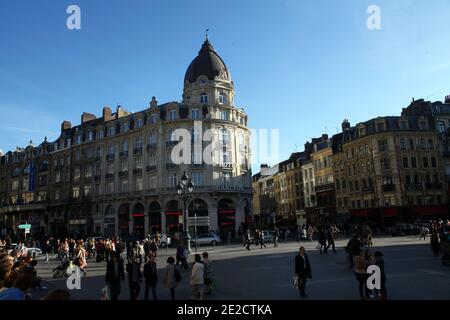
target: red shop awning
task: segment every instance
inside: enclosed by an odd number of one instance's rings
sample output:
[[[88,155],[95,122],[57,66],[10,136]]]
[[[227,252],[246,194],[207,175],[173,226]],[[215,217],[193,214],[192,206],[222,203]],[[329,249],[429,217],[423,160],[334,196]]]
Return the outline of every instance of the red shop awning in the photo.
[[[425,216],[442,215],[448,215],[449,213],[448,208],[446,207],[432,206],[428,206],[426,207],[416,207],[413,209],[415,213],[416,213],[421,216]]]
[[[351,210],[351,215],[354,217],[367,217],[369,214],[369,210]]]
[[[235,210],[233,209],[219,209],[218,212],[220,214],[226,214],[230,215],[235,214]]]
[[[166,211],[165,214],[169,216],[178,216],[183,214],[182,211]]]
[[[384,208],[383,211],[383,217],[397,217],[398,215],[398,209],[396,208]]]

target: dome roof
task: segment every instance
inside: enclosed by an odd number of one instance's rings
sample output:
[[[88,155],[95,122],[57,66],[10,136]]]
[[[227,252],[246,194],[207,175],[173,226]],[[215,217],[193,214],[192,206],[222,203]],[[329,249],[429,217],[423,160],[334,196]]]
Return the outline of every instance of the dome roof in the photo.
[[[226,66],[224,62],[214,49],[213,45],[206,39],[201,48],[197,57],[192,61],[187,70],[185,76],[185,82],[188,81],[192,83],[196,82],[198,77],[202,75],[207,77],[209,80],[213,80],[217,75],[224,79],[231,81],[231,77]]]

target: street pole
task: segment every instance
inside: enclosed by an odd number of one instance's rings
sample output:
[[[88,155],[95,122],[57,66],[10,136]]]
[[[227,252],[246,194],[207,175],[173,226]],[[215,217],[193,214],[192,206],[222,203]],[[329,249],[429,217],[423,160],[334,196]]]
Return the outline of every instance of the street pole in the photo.
[[[187,195],[184,195],[183,200],[184,200],[185,218],[185,239],[187,243],[187,249],[190,254],[192,252],[191,248],[191,244],[189,232],[189,222],[187,204]]]

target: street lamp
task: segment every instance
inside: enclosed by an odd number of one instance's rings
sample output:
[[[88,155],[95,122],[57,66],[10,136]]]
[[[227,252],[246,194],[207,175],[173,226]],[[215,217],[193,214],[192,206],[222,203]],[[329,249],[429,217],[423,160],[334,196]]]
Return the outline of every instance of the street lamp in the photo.
[[[177,193],[179,197],[183,202],[184,206],[184,224],[185,228],[184,233],[184,239],[189,253],[191,253],[191,238],[189,233],[188,218],[188,213],[187,202],[191,199],[191,195],[193,191],[194,186],[190,178],[189,179],[185,172],[181,178],[181,183],[178,183],[177,189]]]

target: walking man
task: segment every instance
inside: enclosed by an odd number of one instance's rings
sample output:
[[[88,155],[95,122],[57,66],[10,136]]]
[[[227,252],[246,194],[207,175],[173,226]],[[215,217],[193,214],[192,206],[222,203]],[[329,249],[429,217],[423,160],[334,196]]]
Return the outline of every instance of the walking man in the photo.
[[[325,251],[326,253],[330,247],[331,246],[332,246],[333,252],[336,253],[334,237],[334,234],[332,229],[330,229],[327,233],[327,240],[328,244]]]
[[[105,282],[109,285],[111,296],[111,300],[118,300],[118,297],[121,291],[121,281],[124,281],[124,269],[123,262],[121,258],[119,253],[117,253],[112,257],[114,258],[107,263]]]
[[[259,234],[259,238],[260,248],[262,249],[264,245],[264,248],[266,248],[265,241],[264,231],[261,230]]]
[[[158,280],[157,271],[157,266],[155,260],[155,256],[152,254],[149,255],[149,260],[144,266],[145,288],[145,300],[148,300],[149,296],[149,290],[151,286],[154,301],[158,299],[157,298],[156,288]]]
[[[137,257],[134,255],[132,255],[130,261],[127,265],[127,270],[129,278],[129,283],[130,299],[132,300],[136,300],[139,295],[140,291],[140,284],[142,281],[142,273],[140,269],[140,265],[137,261]]]
[[[250,231],[251,230],[247,230],[246,235],[245,233],[246,248],[249,252],[250,250],[251,238]]]
[[[309,259],[304,247],[300,247],[299,253],[295,258],[295,274],[298,278],[298,286],[300,293],[300,294],[303,298],[308,297],[308,296],[305,291],[306,287],[306,280],[307,278],[312,279],[312,274]]]
[[[273,239],[274,247],[278,247],[278,244],[279,232],[278,228],[275,228],[273,235]]]

